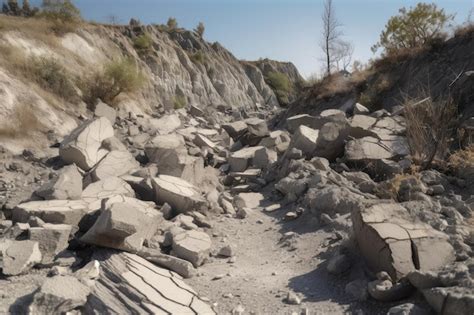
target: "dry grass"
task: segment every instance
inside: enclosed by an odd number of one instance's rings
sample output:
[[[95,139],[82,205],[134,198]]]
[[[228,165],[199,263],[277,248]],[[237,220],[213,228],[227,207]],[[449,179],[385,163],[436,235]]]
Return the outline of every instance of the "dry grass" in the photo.
[[[344,94],[349,92],[358,90],[362,84],[364,84],[369,76],[373,73],[371,70],[354,71],[350,76],[345,76],[339,73],[332,74],[332,75],[321,78],[313,77],[309,79],[310,90],[311,96],[317,99],[327,99],[333,97],[337,95]]]
[[[0,32],[15,31],[21,32],[26,38],[43,42],[48,45],[54,47],[59,47],[60,45],[57,37],[54,30],[54,22],[48,20],[43,18],[34,18],[14,17],[10,16],[0,15]]]
[[[0,138],[23,138],[31,135],[36,132],[41,131],[45,128],[44,127],[35,114],[35,111],[32,106],[33,102],[24,102],[26,103],[19,104],[15,107],[14,111],[9,117],[5,119],[5,123],[0,127]]]
[[[472,145],[464,149],[458,150],[451,154],[448,160],[448,166],[453,170],[474,169],[474,145]]]
[[[419,182],[421,176],[415,170],[413,173],[409,173],[397,174],[392,178],[380,184],[376,190],[376,194],[385,199],[387,195],[394,200],[398,200],[401,184],[404,181],[412,178]]]
[[[409,144],[413,160],[418,165],[423,169],[429,168],[435,160],[441,161],[445,161],[449,151],[449,142],[455,128],[455,124],[457,117],[456,106],[450,98],[443,100],[434,101],[430,96],[429,98],[430,93],[423,91],[418,94],[421,98],[406,98],[404,106],[404,114],[406,122],[408,144]]]

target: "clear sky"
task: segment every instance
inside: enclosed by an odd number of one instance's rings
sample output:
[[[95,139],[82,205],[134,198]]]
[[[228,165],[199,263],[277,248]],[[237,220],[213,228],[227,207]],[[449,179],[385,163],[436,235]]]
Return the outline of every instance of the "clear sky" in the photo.
[[[118,17],[121,22],[127,23],[131,17],[136,17],[144,23],[166,23],[169,16],[176,17],[180,26],[191,29],[201,20],[206,26],[205,38],[209,41],[218,41],[240,59],[255,60],[261,57],[293,62],[304,76],[317,72],[321,65],[322,52],[318,46],[321,30],[321,15],[323,8],[323,0],[75,0],[74,3],[80,8],[85,19],[99,21],[106,21],[108,16],[113,15]],[[350,40],[355,46],[354,59],[366,61],[373,56],[370,48],[377,40],[380,33],[389,17],[397,13],[398,8],[414,6],[419,1],[405,0],[334,0],[337,18],[343,25],[342,29],[346,40]],[[449,13],[456,14],[455,23],[459,24],[465,22],[469,12],[474,6],[474,0],[439,0],[434,2]],[[42,2],[37,0],[30,3]]]

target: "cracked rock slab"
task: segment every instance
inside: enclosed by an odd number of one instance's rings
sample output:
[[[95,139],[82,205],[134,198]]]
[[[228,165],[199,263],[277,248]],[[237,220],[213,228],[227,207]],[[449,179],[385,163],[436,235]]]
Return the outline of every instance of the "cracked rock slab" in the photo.
[[[108,178],[93,183],[86,187],[83,192],[81,198],[86,202],[90,204],[116,195],[121,195],[130,197],[134,197],[135,195],[134,191],[131,186],[121,179],[117,177],[108,177]]]
[[[108,250],[100,250],[95,252],[93,258],[99,261],[101,266],[101,273],[95,283],[95,287],[84,308],[85,314],[128,314],[132,312],[138,314],[215,314],[212,308],[200,298],[194,290],[183,282],[182,278],[175,273],[159,267],[136,255]]]
[[[114,136],[114,130],[109,120],[105,116],[97,119],[87,121],[71,132],[71,134],[64,139],[60,146],[59,153],[62,160],[70,164],[74,163],[83,170],[88,171],[109,152],[101,147],[102,141],[113,136]]]
[[[92,176],[95,181],[102,180],[111,177],[119,177],[123,175],[127,174],[132,170],[139,167],[139,163],[135,159],[128,151],[113,151],[109,153],[97,164],[92,172]]]
[[[180,178],[166,175],[159,175],[158,177],[152,178],[152,185],[154,186],[156,202],[162,204],[167,203],[179,213],[183,213],[194,210],[197,210],[206,204],[206,200],[202,197],[198,188],[192,184]]]
[[[362,210],[358,209],[352,210],[352,219],[355,236],[362,254],[369,265],[375,272],[384,271],[388,272],[393,280],[398,280],[414,270],[433,271],[437,270],[454,260],[454,250],[448,241],[447,235],[434,229],[430,225],[420,222],[415,222],[408,214],[407,210],[398,204],[390,203],[372,205]]]
[[[85,215],[89,212],[88,203],[83,200],[50,200],[46,201],[35,201],[19,204],[13,211],[13,220],[16,222],[28,222],[29,216],[35,216],[47,223],[58,224],[67,224],[77,226],[83,217]]]
[[[209,255],[212,243],[210,237],[204,232],[199,231],[195,230],[191,230],[175,235],[173,238],[172,250],[174,254],[178,257],[188,261],[192,263],[195,268],[203,264],[205,260]]]

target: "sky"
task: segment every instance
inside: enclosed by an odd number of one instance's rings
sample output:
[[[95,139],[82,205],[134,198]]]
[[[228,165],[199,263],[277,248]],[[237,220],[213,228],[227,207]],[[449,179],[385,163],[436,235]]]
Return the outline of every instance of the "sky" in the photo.
[[[205,39],[211,42],[218,41],[239,59],[254,60],[265,58],[293,62],[303,76],[307,77],[321,70],[323,52],[318,46],[321,36],[323,0],[74,0],[73,2],[80,8],[84,19],[102,22],[106,22],[111,15],[116,16],[121,23],[127,23],[133,17],[138,18],[143,23],[153,23],[164,24],[170,16],[175,17],[181,27],[192,29],[201,21],[206,25]],[[355,48],[353,58],[365,62],[374,55],[369,48],[377,42],[379,35],[388,19],[397,13],[399,8],[414,6],[419,1],[405,0],[334,0],[336,15],[342,25],[341,29],[344,34],[344,39],[352,42]],[[474,7],[474,0],[439,0],[434,2],[448,13],[456,14],[454,24],[460,24],[466,21],[470,10]],[[29,1],[34,4],[42,1]]]

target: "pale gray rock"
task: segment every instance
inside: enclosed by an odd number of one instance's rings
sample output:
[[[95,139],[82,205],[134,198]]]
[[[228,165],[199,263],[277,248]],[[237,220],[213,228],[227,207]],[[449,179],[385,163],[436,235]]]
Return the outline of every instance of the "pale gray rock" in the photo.
[[[153,118],[149,120],[149,124],[151,128],[159,134],[162,135],[170,134],[171,133],[180,127],[182,123],[178,115],[174,114],[169,114],[171,115],[165,115],[159,119]]]
[[[229,135],[234,141],[236,141],[242,136],[245,134],[248,128],[247,124],[243,121],[236,121],[236,122],[225,124],[222,125],[222,127]]]
[[[253,160],[257,151],[263,148],[264,147],[258,146],[254,146],[256,147],[248,147],[232,153],[229,158],[228,161],[230,165],[230,168],[232,172],[242,172],[246,170],[250,165],[252,165]]]
[[[236,196],[235,196],[233,200],[233,204],[236,208],[240,209],[247,208],[253,209],[259,207],[261,202],[265,199],[263,195],[261,193],[249,192],[247,193],[240,193]]]
[[[56,255],[68,247],[68,243],[70,235],[72,231],[72,226],[64,224],[50,224],[46,223],[41,227],[34,227],[29,229],[29,239],[38,242],[40,251],[42,255],[41,264],[49,264],[53,262]]]
[[[128,151],[128,149],[118,138],[114,136],[115,137],[110,137],[102,141],[102,145],[101,148],[105,149],[108,151]]]
[[[27,272],[35,265],[41,262],[42,257],[38,242],[27,240],[22,241],[10,241],[5,244],[1,249],[3,260],[2,272],[4,275],[11,276],[23,274]]]
[[[35,191],[35,194],[43,198],[48,200],[53,199],[63,200],[72,199],[78,199],[81,197],[82,189],[82,176],[75,165],[68,165],[61,169],[59,176],[55,179],[45,184]]]
[[[99,202],[100,205],[100,200],[108,198],[117,195],[121,195],[130,197],[134,197],[135,194],[131,186],[121,179],[117,177],[107,177],[107,178],[93,183],[87,186],[84,190],[81,196],[82,200],[90,204]]]
[[[406,138],[399,136],[386,136],[383,140],[372,137],[366,137],[349,141],[346,145],[345,150],[345,156],[350,161],[372,160],[389,159],[400,156],[405,156],[410,154]]]
[[[112,125],[115,124],[116,116],[117,118],[117,113],[115,109],[106,104],[101,101],[100,101],[96,104],[94,112],[94,116],[98,117],[102,117],[106,118],[110,121]]]
[[[412,303],[403,303],[405,304],[398,305],[390,308],[388,312],[387,311],[387,315],[429,315],[430,311],[424,309]]]
[[[50,200],[46,201],[33,201],[20,204],[13,209],[13,220],[16,222],[27,222],[31,216],[37,217],[47,223],[60,224],[67,224],[77,226],[81,220],[89,211],[88,203],[83,200]]]
[[[263,169],[267,169],[277,162],[278,157],[277,153],[273,150],[266,148],[260,148],[259,150],[255,151],[255,154],[252,160],[252,163],[255,167]]]
[[[197,271],[194,267],[191,262],[174,256],[163,254],[160,250],[147,248],[143,248],[138,254],[138,255],[155,264],[159,266],[170,270],[177,273],[184,278],[190,278],[196,275]]]
[[[123,175],[128,174],[130,171],[139,167],[139,163],[135,159],[128,151],[112,151],[105,156],[94,168],[92,172],[92,176],[95,181],[103,180],[109,177],[119,177]]]
[[[329,122],[323,125],[319,131],[316,143],[316,147],[313,152],[313,155],[315,155],[326,158],[331,161],[342,155],[344,153],[345,141],[347,139],[349,132],[349,126],[344,114],[340,121]]]
[[[367,288],[369,283],[365,280],[358,279],[350,282],[345,286],[345,292],[359,301],[365,301],[368,299],[369,295]]]
[[[376,300],[384,302],[389,302],[401,300],[410,296],[413,292],[413,287],[407,282],[402,281],[394,284],[389,280],[383,280],[379,279],[368,283],[368,291],[370,296]]]
[[[200,231],[195,230],[191,230],[183,233],[178,234],[173,237],[172,252],[178,257],[188,261],[192,263],[196,267],[202,265],[209,255],[210,249],[212,244],[209,236],[205,233]]]
[[[428,289],[422,291],[423,295],[428,303],[437,314],[456,315],[469,315],[474,313],[474,295],[471,288],[455,286],[446,288],[440,287]]]
[[[110,121],[106,118],[102,117],[97,119],[88,121],[84,123],[71,132],[71,134],[64,139],[60,145],[59,154],[62,160],[70,164],[74,163],[83,170],[88,171],[108,153],[108,150],[102,148],[102,141],[115,135]]]
[[[363,105],[359,103],[355,103],[353,111],[354,115],[361,114],[366,114],[370,113],[369,109]]]
[[[316,144],[318,140],[319,130],[314,129],[301,125],[296,130],[294,134],[290,143],[290,147],[298,149],[302,151],[304,155],[308,157],[312,157],[316,148]]]

